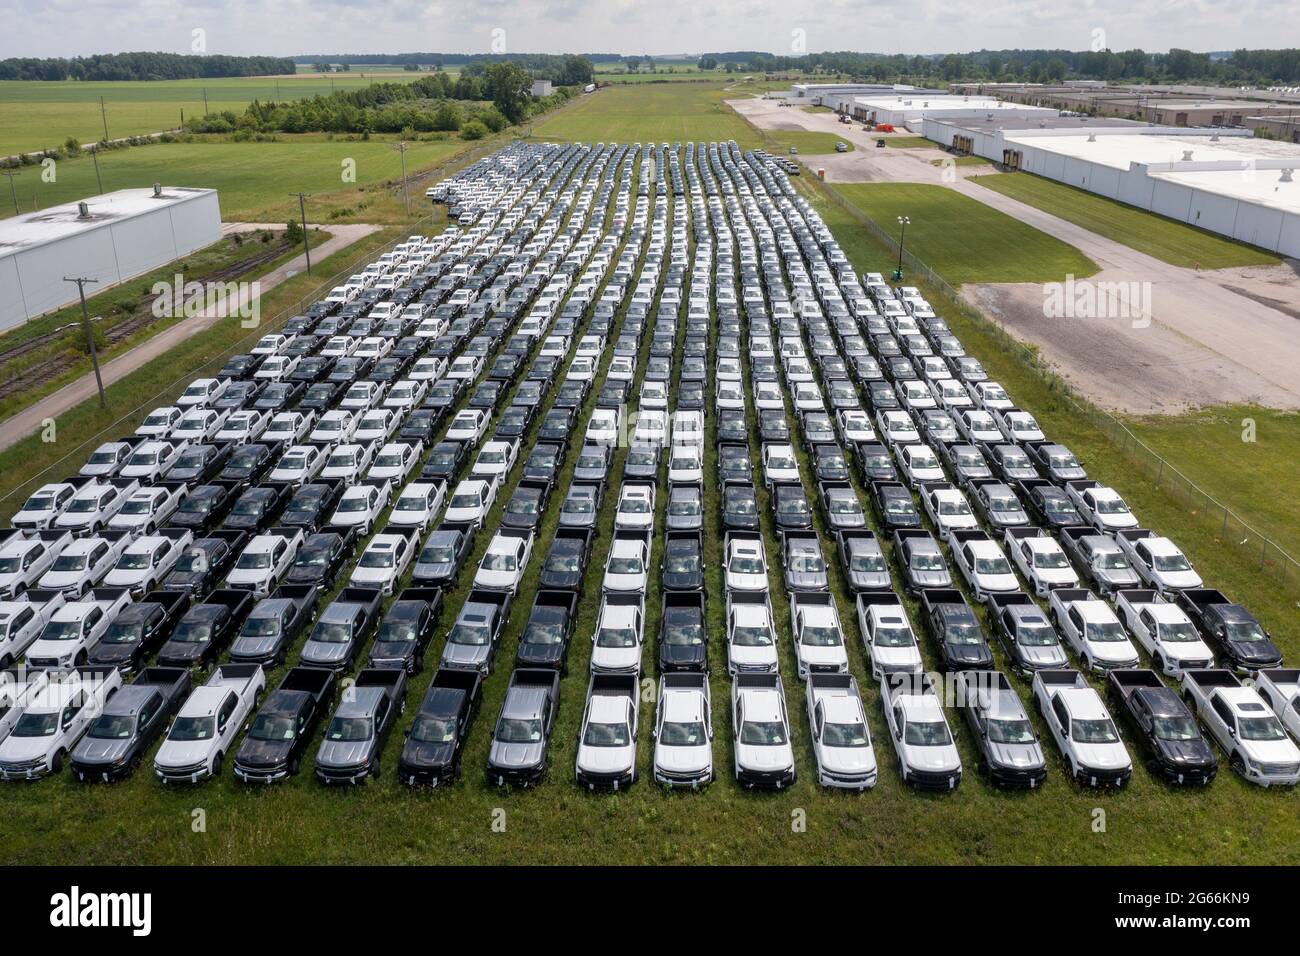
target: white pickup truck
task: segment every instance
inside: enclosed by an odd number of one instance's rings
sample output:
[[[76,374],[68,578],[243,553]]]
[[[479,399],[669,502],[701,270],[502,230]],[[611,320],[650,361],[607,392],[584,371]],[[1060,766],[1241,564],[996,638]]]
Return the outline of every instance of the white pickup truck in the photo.
[[[34,589],[26,592],[17,600],[0,602],[0,668],[7,668],[21,658],[49,622],[56,610],[65,604],[63,592]]]
[[[621,790],[630,787],[636,780],[636,747],[639,706],[637,674],[633,673],[608,674],[594,673],[590,679],[583,719],[579,732],[575,768],[575,776],[578,784],[590,790],[603,789]]]
[[[1052,590],[1059,587],[1076,588],[1080,586],[1079,578],[1061,544],[1044,530],[1037,528],[1014,527],[1006,530],[1004,537],[1005,547],[1021,574],[1039,598],[1048,598]]]
[[[1259,670],[1255,677],[1255,689],[1294,738],[1300,741],[1300,669],[1275,668]]]
[[[1203,581],[1183,552],[1172,540],[1145,529],[1127,529],[1116,532],[1116,540],[1146,585],[1166,593],[1203,587]]]
[[[164,783],[181,782],[195,783],[202,779],[219,775],[225,755],[230,750],[244,722],[252,711],[265,688],[266,680],[262,667],[257,664],[225,664],[217,667],[206,683],[193,691],[180,709],[155,757],[155,776]]]
[[[169,481],[138,489],[127,500],[120,511],[108,522],[108,529],[125,530],[135,535],[152,535],[156,530],[164,525],[188,493],[188,484]]]
[[[857,614],[860,630],[873,677],[879,681],[894,673],[921,673],[923,666],[920,648],[906,612],[894,591],[861,592],[857,597]]]
[[[1100,694],[1089,685],[1082,674],[1073,670],[1045,670],[1035,671],[1032,683],[1034,700],[1062,754],[1070,774],[1079,784],[1094,787],[1123,787],[1132,776],[1132,761],[1120,737],[1116,726]]]
[[[1051,614],[1059,632],[1080,658],[1083,665],[1088,670],[1101,671],[1119,668],[1136,668],[1139,664],[1139,656],[1115,613],[1108,604],[1086,589],[1059,588],[1052,591],[1049,604]]]
[[[133,598],[138,599],[150,590],[158,586],[171,572],[182,554],[193,542],[193,533],[190,529],[165,528],[157,534],[140,537],[127,546],[116,564],[104,578],[104,585],[111,587],[121,587],[129,589]]]
[[[104,529],[108,523],[121,509],[129,498],[139,487],[139,483],[133,479],[115,478],[107,481],[93,481],[81,487],[54,521],[54,527],[69,529],[74,535],[95,534]]]
[[[779,668],[774,619],[770,602],[767,592],[728,591],[726,595],[726,615],[728,662],[728,673],[732,676],[745,672],[776,672]]]
[[[129,531],[102,531],[98,535],[79,538],[62,551],[38,582],[38,589],[60,591],[67,600],[76,600],[101,582],[110,570],[116,566],[131,539]]]
[[[795,784],[796,773],[788,714],[782,681],[778,673],[739,673],[733,678],[731,691],[734,740],[734,770],[737,781],[746,788],[781,789]]]
[[[305,538],[301,528],[273,529],[253,538],[243,549],[226,579],[226,588],[251,591],[257,599],[266,598],[288,572]]]
[[[711,695],[708,675],[700,672],[669,671],[662,674],[660,679],[654,740],[653,772],[655,782],[672,788],[687,787],[694,789],[707,785],[714,779],[712,756]]]
[[[834,788],[864,790],[875,785],[878,775],[877,763],[856,679],[848,673],[812,673],[807,677],[806,690],[807,709],[820,785]]]
[[[38,637],[27,649],[26,663],[33,668],[66,668],[85,663],[89,652],[118,615],[132,600],[126,588],[100,588],[92,591],[88,599],[66,603],[57,607]]]
[[[1192,621],[1180,607],[1168,601],[1157,591],[1149,589],[1122,589],[1115,592],[1116,608],[1119,616],[1138,643],[1151,655],[1155,669],[1166,675],[1179,678],[1185,669],[1206,669],[1214,667],[1213,652],[1203,639]]]
[[[49,681],[49,671],[18,668],[0,671],[0,742],[7,737],[22,714],[24,702],[47,685]]]
[[[940,699],[927,674],[894,674],[888,676],[881,684],[883,709],[890,736],[898,761],[902,782],[920,789],[946,791],[955,790],[960,783],[962,774],[961,760]]]
[[[848,658],[840,619],[833,594],[826,592],[789,592],[789,611],[799,679],[804,680],[812,673],[826,673],[843,674],[848,672]]]
[[[10,600],[16,598],[26,589],[35,586],[63,550],[73,543],[72,533],[65,530],[40,530],[30,537],[14,535],[0,545],[0,600]]]
[[[1255,688],[1245,685],[1228,669],[1185,670],[1181,683],[1184,696],[1212,736],[1228,755],[1231,768],[1250,782],[1262,786],[1293,786],[1300,782],[1300,749],[1287,734],[1281,721]]]
[[[10,732],[0,743],[0,780],[29,780],[60,772],[65,760],[88,729],[92,720],[100,714],[104,704],[122,685],[121,673],[115,669],[79,668],[50,675],[47,684],[38,690],[29,690],[21,702],[21,711]]]

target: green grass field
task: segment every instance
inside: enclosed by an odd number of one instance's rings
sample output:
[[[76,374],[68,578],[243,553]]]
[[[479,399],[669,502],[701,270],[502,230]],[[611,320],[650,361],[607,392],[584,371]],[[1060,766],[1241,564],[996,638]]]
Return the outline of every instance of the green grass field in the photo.
[[[928,139],[918,136],[896,135],[885,135],[886,147],[899,148],[937,148],[938,144]]]
[[[796,147],[801,155],[816,155],[833,153],[837,143],[845,143],[849,151],[853,151],[854,147],[852,143],[832,133],[813,131],[785,130],[766,130],[767,138],[777,147],[773,151],[787,153],[790,146]]]
[[[904,247],[953,285],[969,282],[1041,282],[1062,280],[1068,273],[1080,277],[1094,274],[1099,267],[1075,248],[987,206],[942,186],[926,184],[863,183],[859,184],[835,184],[834,189],[891,234],[898,232],[898,216],[910,217]]]
[[[742,94],[734,90],[726,92],[724,83],[617,85],[583,98],[575,107],[533,125],[533,136],[537,138],[593,142],[674,142],[692,140],[706,142],[734,139],[745,148],[761,145],[759,134],[722,101]]]
[[[0,156],[61,146],[70,136],[85,144],[105,139],[104,120],[106,115],[109,140],[179,128],[182,112],[186,118],[203,114],[207,90],[207,109],[241,111],[252,101],[300,99],[337,90],[361,88],[377,81],[394,82],[421,75],[399,71],[379,77],[357,73],[283,77],[262,77],[156,81],[81,82],[0,81]],[[99,98],[105,99],[102,114]]]
[[[309,194],[354,192],[368,184],[401,178],[401,158],[390,142],[377,138],[367,141],[328,140],[319,135],[283,136],[276,142],[231,142],[222,138],[200,138],[184,143],[162,143],[105,152],[98,158],[105,191],[147,187],[152,184],[217,188],[224,221],[279,221],[296,212],[297,204],[288,194],[302,191]],[[41,166],[20,169],[15,184],[22,212],[95,196],[98,191],[93,161],[89,156],[57,162],[55,183],[43,182]],[[409,173],[449,157],[469,145],[456,139],[411,143],[406,155]],[[342,180],[344,160],[355,160],[355,184]],[[0,190],[0,216],[15,213],[6,190]]]
[[[1281,260],[1270,253],[1126,204],[1032,174],[992,174],[972,177],[971,181],[1081,226],[1091,231],[1176,266],[1207,269],[1274,264]]]

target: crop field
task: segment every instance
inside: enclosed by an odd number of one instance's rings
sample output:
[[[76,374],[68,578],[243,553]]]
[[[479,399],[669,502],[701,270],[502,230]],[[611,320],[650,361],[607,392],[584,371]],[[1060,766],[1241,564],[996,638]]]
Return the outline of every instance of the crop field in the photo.
[[[218,189],[223,221],[281,222],[297,213],[297,201],[289,194],[355,194],[368,184],[401,179],[401,156],[392,147],[393,138],[349,141],[310,134],[299,136],[282,135],[274,142],[232,142],[225,138],[196,137],[192,142],[162,143],[105,152],[98,157],[104,190],[147,187],[156,181],[168,185],[213,188]],[[95,195],[99,192],[92,157],[85,155],[56,164],[56,182],[44,182],[40,166],[21,169],[15,180],[20,210],[26,212]],[[469,145],[458,139],[412,142],[406,155],[409,174],[451,156]],[[0,217],[14,214],[7,191],[0,191]],[[343,179],[350,170],[355,172],[354,182]],[[309,219],[314,214],[309,203]]]
[[[1277,264],[1280,260],[1273,254],[1141,209],[1033,174],[994,174],[971,177],[973,182],[1062,218],[1173,265],[1187,268],[1216,269],[1240,266]]]
[[[178,128],[183,111],[185,118],[204,114],[206,90],[209,111],[241,111],[252,101],[299,99],[340,90],[362,88],[380,79],[389,83],[417,77],[421,74],[398,71],[378,77],[360,72],[305,76],[226,78],[156,81],[0,81],[0,157],[60,146],[71,136],[84,144],[105,139],[105,117],[110,140]]]
[[[836,184],[833,188],[891,234],[897,232],[899,215],[911,219],[906,229],[905,248],[955,285],[965,282],[1037,282],[1062,281],[1068,273],[1080,278],[1094,274],[1099,267],[1079,250],[986,205],[936,184],[863,183],[859,184]]]
[[[639,782],[623,794],[589,795],[574,787],[573,765],[604,563],[617,496],[605,496],[561,694],[549,779],[537,788],[512,792],[490,787],[481,776],[492,722],[501,702],[529,603],[537,588],[537,557],[524,578],[465,754],[463,778],[452,787],[410,791],[393,774],[403,737],[394,732],[382,752],[383,777],[357,789],[325,790],[305,773],[269,789],[246,789],[228,773],[195,789],[163,789],[144,768],[119,785],[86,787],[63,775],[31,785],[5,784],[6,812],[0,819],[0,858],[11,863],[520,863],[1051,863],[1298,862],[1295,793],[1256,790],[1225,769],[1205,791],[1168,788],[1139,766],[1124,792],[1096,795],[1068,782],[1050,742],[1048,782],[1035,793],[1001,793],[975,772],[976,755],[964,727],[957,742],[967,772],[958,792],[942,795],[921,795],[901,785],[845,583],[832,557],[829,580],[843,621],[851,671],[859,680],[881,770],[878,786],[863,795],[819,789],[795,662],[769,498],[758,484],[781,666],[789,701],[798,783],[777,794],[745,793],[731,781],[732,750],[722,617],[723,577],[716,483],[706,480],[704,529],[716,782],[702,793],[666,793],[649,782],[651,700],[641,702]],[[1115,484],[1151,524],[1177,537],[1207,576],[1257,609],[1288,654],[1300,653],[1300,637],[1288,608],[1173,508],[1132,476],[1112,447],[1071,418],[1059,398],[997,348],[981,327],[953,321],[954,331],[1053,436],[1072,445],[1095,475]],[[889,260],[834,206],[821,211],[859,271],[888,271]],[[649,575],[644,672],[652,674],[660,592],[657,574]],[[426,686],[450,618],[445,616],[422,672],[407,691],[406,725]],[[716,475],[715,419],[707,416],[705,475]],[[540,529],[536,553],[543,553],[559,521],[554,501]],[[579,421],[589,416],[609,365],[608,347]],[[521,468],[516,466],[486,523],[494,528]],[[448,615],[465,601],[469,574],[447,596]],[[577,441],[566,455],[556,487],[571,483]],[[666,481],[660,471],[657,527],[663,527]],[[801,449],[799,461],[804,488],[812,489],[810,464]],[[619,448],[610,471],[615,487],[627,450]],[[756,413],[749,401],[751,456],[757,447]],[[651,337],[642,337],[638,371],[646,366]],[[482,555],[488,535],[481,535],[468,567]],[[928,667],[936,665],[928,639],[921,640]],[[829,539],[819,514],[813,521],[827,549]],[[619,310],[611,340],[627,316]],[[716,346],[716,323],[711,323],[710,350]],[[268,677],[268,688],[284,673],[280,668]],[[226,342],[227,352],[252,342]]]
[[[743,148],[761,145],[759,135],[723,101],[738,94],[725,84],[693,84],[647,84],[603,89],[582,99],[576,106],[533,126],[533,137],[563,141],[646,142],[723,141],[734,138]]]

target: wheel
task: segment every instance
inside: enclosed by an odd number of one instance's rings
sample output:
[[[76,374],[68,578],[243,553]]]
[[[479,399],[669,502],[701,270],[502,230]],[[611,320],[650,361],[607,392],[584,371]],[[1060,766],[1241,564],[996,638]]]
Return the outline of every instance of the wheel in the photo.
[[[1166,672],[1166,662],[1162,653],[1158,653],[1153,656],[1153,666],[1157,673],[1162,674]]]
[[[1230,759],[1230,766],[1233,771],[1241,775],[1245,776],[1245,765],[1240,753],[1234,753]]]
[[[84,651],[77,655],[74,661],[74,666],[83,667],[88,663],[88,654]]]
[[[223,760],[223,754],[219,751],[213,759],[211,771],[211,776],[215,778],[219,776],[221,771]]]
[[[381,760],[379,755],[377,754],[371,762],[369,770],[370,775],[377,779],[378,779],[381,773]]]
[[[291,776],[298,774],[300,768],[301,758],[300,756],[294,756],[290,761],[288,767],[288,772]]]
[[[62,769],[64,757],[64,751],[60,750],[52,757],[50,764],[51,774],[58,774]]]

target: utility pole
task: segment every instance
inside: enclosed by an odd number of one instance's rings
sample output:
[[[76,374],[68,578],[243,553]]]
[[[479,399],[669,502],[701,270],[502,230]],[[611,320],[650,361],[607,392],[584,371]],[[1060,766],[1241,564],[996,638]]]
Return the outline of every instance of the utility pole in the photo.
[[[401,141],[393,147],[398,151],[401,156],[403,193],[406,215],[410,217],[410,211],[409,196],[407,184],[406,162],[405,155],[409,145],[405,141]]]
[[[73,278],[65,277],[64,281],[77,283],[82,311],[83,325],[98,387],[100,407],[106,410],[107,406],[103,383],[87,307],[84,289],[86,283],[97,284],[98,280],[83,277]]]
[[[91,148],[91,153],[96,175],[98,190],[98,194],[102,195],[104,192],[100,170],[97,156],[98,150],[97,148]]]
[[[296,195],[300,204],[300,213],[303,236],[304,251],[306,259],[306,269],[309,274],[311,270],[310,250],[309,246],[307,224],[305,214],[305,194],[301,192],[292,195]]]
[[[0,175],[6,176],[10,182],[12,199],[15,211],[15,215],[20,215],[19,203],[16,190],[15,180],[18,174],[12,171],[0,171]]]
[[[100,97],[101,109],[101,114],[103,122],[104,136],[104,142],[109,141],[109,135],[106,116],[106,108],[104,98],[103,96]]]
[[[208,98],[206,87],[203,89],[204,111],[204,116],[206,117],[209,115]]]

